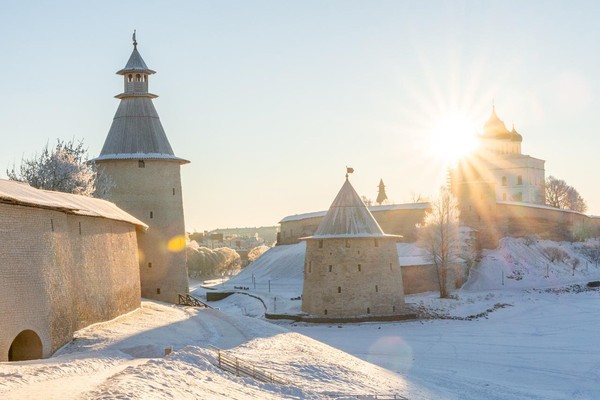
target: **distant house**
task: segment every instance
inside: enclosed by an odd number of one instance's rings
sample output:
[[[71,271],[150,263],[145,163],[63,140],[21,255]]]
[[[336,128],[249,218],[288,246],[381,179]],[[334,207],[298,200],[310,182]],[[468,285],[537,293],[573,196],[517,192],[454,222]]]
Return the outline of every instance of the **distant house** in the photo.
[[[108,320],[140,307],[140,283],[137,236],[148,227],[111,203],[103,200],[63,193],[39,190],[19,182],[0,180],[0,313],[2,320],[0,331],[0,361],[16,361],[47,357],[71,339],[73,332],[93,323]]]

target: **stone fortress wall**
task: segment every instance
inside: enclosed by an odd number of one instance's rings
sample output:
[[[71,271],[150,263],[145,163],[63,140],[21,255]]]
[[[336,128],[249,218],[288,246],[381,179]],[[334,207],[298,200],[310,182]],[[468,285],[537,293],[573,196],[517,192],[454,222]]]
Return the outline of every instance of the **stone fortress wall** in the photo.
[[[478,230],[480,236],[490,235],[491,239],[485,239],[482,244],[484,248],[496,248],[498,239],[504,236],[520,237],[534,235],[538,236],[543,239],[558,240],[572,240],[572,230],[580,225],[586,227],[592,236],[600,236],[600,218],[573,211],[532,204],[513,202],[506,202],[493,200],[493,206],[475,204],[470,207],[472,211],[468,211],[469,203],[465,202],[461,203],[461,222]],[[375,207],[370,208],[372,214],[385,233],[404,236],[399,241],[408,242],[415,242],[417,238],[417,224],[421,223],[428,208],[428,203],[415,203],[419,205],[427,205],[417,208],[408,208],[413,204],[403,205],[404,209],[391,209],[379,210]],[[281,245],[298,243],[300,238],[314,234],[324,214],[320,216],[312,216],[318,213],[311,213],[305,218],[301,215],[295,215],[281,220],[277,244]],[[493,210],[480,219],[480,215],[471,215],[482,209]]]
[[[136,233],[136,226],[132,223],[104,218],[70,214],[59,209],[55,209],[0,203],[0,313],[2,320],[0,331],[0,361],[18,360],[48,357],[72,338],[73,332],[93,323],[109,320],[140,307],[140,288]]]

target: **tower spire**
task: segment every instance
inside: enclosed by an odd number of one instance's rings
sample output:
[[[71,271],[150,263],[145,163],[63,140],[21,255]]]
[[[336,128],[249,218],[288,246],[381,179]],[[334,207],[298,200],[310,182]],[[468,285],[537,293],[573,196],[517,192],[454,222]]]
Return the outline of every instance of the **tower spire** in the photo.
[[[134,44],[134,49],[137,49],[136,32],[135,28],[132,36],[133,46]]]

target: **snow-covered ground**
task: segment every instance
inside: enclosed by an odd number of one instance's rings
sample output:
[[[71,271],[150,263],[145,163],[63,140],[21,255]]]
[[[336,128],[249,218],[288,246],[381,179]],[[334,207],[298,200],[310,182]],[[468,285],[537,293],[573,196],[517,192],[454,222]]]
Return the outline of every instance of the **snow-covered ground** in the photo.
[[[600,279],[600,268],[584,260],[578,245],[542,241],[526,242],[521,239],[503,239],[500,249],[486,252],[479,266],[473,270],[468,283],[450,299],[439,299],[436,293],[407,296],[407,301],[434,319],[396,323],[370,323],[335,325],[264,321],[265,304],[270,311],[295,313],[301,302],[290,299],[302,293],[302,271],[304,244],[281,246],[271,250],[223,285],[226,290],[238,286],[248,287],[247,294],[236,294],[213,304],[220,310],[200,310],[145,301],[141,309],[110,322],[98,324],[79,331],[75,339],[49,359],[15,363],[0,363],[0,398],[87,399],[115,399],[128,398],[151,399],[172,398],[177,399],[322,398],[331,393],[356,394],[396,394],[411,399],[600,399],[600,348],[597,344],[600,321],[600,290],[586,288],[585,282]],[[232,354],[291,381],[291,387],[260,383],[248,378],[239,378],[214,367],[215,354],[208,345],[222,347]],[[567,255],[562,261],[550,262],[547,256],[547,247],[558,247]],[[420,257],[419,250],[402,244],[405,257]],[[193,291],[200,296],[207,290],[196,283]],[[164,349],[173,346],[173,353],[165,357]],[[581,259],[573,272],[575,258]]]

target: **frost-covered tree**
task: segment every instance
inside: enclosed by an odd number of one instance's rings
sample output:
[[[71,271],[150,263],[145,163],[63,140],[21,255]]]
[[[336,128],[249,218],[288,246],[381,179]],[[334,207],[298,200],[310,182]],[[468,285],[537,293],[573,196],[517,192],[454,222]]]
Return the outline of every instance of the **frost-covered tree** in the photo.
[[[546,204],[550,206],[562,209],[567,209],[581,212],[585,212],[587,209],[587,204],[574,187],[568,185],[564,180],[558,179],[552,176],[548,176],[545,183],[545,190]]]
[[[211,249],[199,246],[195,241],[190,241],[187,246],[187,263],[189,275],[195,278],[207,279],[219,277],[226,275],[230,275],[239,271],[240,267],[240,256],[235,250],[228,248],[221,248]]]
[[[270,247],[264,245],[260,245],[251,249],[248,254],[248,258],[249,262],[253,262],[259,258],[260,256],[270,249]]]
[[[18,170],[14,165],[12,169],[6,171],[8,179],[25,182],[35,188],[70,193],[87,196],[104,197],[113,185],[107,176],[97,171],[95,165],[89,162],[87,152],[82,141],[65,141],[58,139],[56,145],[51,149],[47,143],[40,155],[35,155],[29,159],[23,158]]]
[[[424,221],[419,230],[421,246],[425,249],[429,258],[436,267],[438,272],[440,291],[440,297],[444,298],[448,297],[448,287],[447,283],[450,264],[455,262],[460,261],[461,249],[461,239],[459,229],[459,212],[457,200],[448,188],[442,187],[438,196],[430,202],[431,210],[425,216]]]

